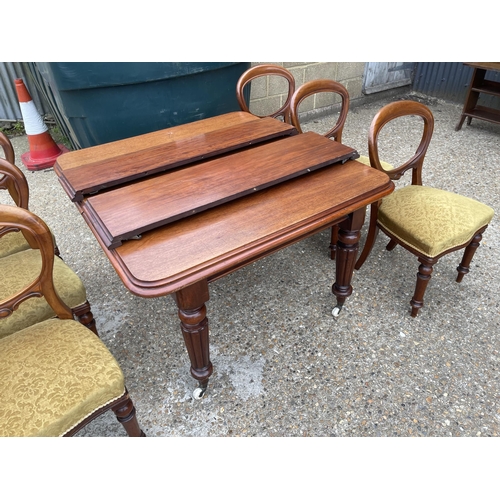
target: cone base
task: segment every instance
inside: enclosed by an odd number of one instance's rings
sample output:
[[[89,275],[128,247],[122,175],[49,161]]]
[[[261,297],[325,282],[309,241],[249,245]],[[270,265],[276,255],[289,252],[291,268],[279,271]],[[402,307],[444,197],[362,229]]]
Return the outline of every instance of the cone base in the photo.
[[[61,144],[56,144],[59,148],[60,152],[56,154],[46,158],[39,159],[35,159],[31,158],[31,152],[28,152],[21,155],[22,162],[26,167],[29,170],[37,171],[49,168],[53,166],[60,155],[66,152],[70,152],[68,148]]]

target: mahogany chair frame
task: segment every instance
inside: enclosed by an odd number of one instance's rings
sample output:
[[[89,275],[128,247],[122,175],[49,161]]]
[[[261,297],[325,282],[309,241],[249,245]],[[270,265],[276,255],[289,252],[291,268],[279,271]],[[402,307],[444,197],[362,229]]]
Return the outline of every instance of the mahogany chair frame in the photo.
[[[11,163],[15,163],[15,155],[14,151],[13,146],[9,138],[2,132],[0,132],[0,145],[4,151],[5,159]]]
[[[7,189],[10,195],[18,206],[22,206],[23,208],[27,208],[28,199],[26,196],[26,206],[20,204],[18,199],[19,195],[16,188],[16,183],[12,181],[12,178],[4,175],[2,171],[0,171],[0,189]],[[10,140],[4,133],[0,132],[0,146],[3,150],[5,159],[0,158],[0,160],[3,160],[1,164],[3,168],[4,161],[12,165],[15,165],[15,153],[12,144]],[[22,175],[23,175],[21,171],[18,172]],[[25,182],[25,183],[27,187],[27,183]]]
[[[0,131],[0,145],[4,152],[5,159],[0,158],[0,189],[7,189],[15,204],[20,207],[25,209],[29,209],[29,187],[26,179],[23,173],[15,164],[15,153],[10,139]],[[56,244],[55,247],[55,254],[60,257],[60,253]],[[8,231],[3,231],[0,227],[0,237]],[[26,234],[25,238],[30,238]]]
[[[411,170],[412,176],[412,185],[422,186],[422,172],[423,164],[432,136],[434,128],[434,118],[429,108],[422,104],[414,101],[397,101],[384,106],[374,117],[369,130],[368,144],[370,164],[374,168],[387,174],[391,180],[399,180],[406,172]],[[393,250],[398,244],[416,256],[420,263],[417,275],[417,281],[415,291],[410,303],[412,308],[411,316],[416,317],[419,310],[423,305],[423,297],[432,273],[433,267],[443,255],[465,248],[464,254],[461,262],[457,268],[458,274],[455,282],[461,282],[464,275],[469,272],[469,268],[474,254],[479,245],[487,225],[480,228],[467,243],[451,248],[432,258],[429,257],[409,246],[378,224],[378,214],[379,206],[383,199],[370,205],[370,221],[366,240],[363,249],[355,265],[356,270],[360,269],[373,248],[379,229],[380,229],[391,239],[385,248],[389,251]],[[401,165],[390,170],[384,169],[380,162],[378,140],[383,127],[391,121],[404,116],[420,116],[423,121],[423,129],[421,139],[414,155],[407,161]]]
[[[432,137],[434,126],[434,118],[430,110],[422,104],[412,101],[400,101],[389,104],[379,111],[371,122],[368,137],[368,145],[370,164],[373,168],[386,173],[392,181],[399,180],[409,169],[412,173],[412,185],[422,185],[422,171],[424,159]],[[385,170],[382,166],[380,161],[378,140],[383,127],[394,119],[409,115],[420,116],[423,121],[422,137],[414,155],[407,161],[401,165],[390,170]],[[372,250],[380,227],[377,223],[380,201],[370,205],[370,221],[366,240],[361,253],[355,265],[355,269],[359,270]],[[391,240],[387,246],[387,250],[392,250],[397,244]]]
[[[0,189],[7,189],[11,197],[17,206],[28,210],[29,200],[29,187],[26,178],[20,169],[13,163],[6,159],[0,158],[0,175],[2,176],[0,179]]]
[[[281,66],[266,64],[253,66],[243,73],[239,79],[236,86],[236,96],[241,109],[243,111],[250,113],[249,107],[244,96],[244,89],[248,83],[257,78],[271,76],[277,76],[286,79],[288,83],[288,94],[284,104],[275,112],[261,117],[270,117],[275,118],[282,117],[284,122],[290,123],[290,105],[292,97],[295,91],[295,80],[291,72]]]
[[[296,91],[292,97],[290,105],[290,117],[292,125],[302,134],[299,116],[299,109],[300,105],[306,98],[319,93],[335,93],[341,97],[341,106],[339,116],[334,126],[323,135],[328,138],[331,138],[342,144],[342,135],[349,109],[350,99],[347,89],[341,83],[328,79],[320,79],[307,82],[300,86]],[[329,248],[330,252],[330,258],[335,260],[336,246],[338,239],[338,224],[331,227],[331,240]]]
[[[0,186],[8,186],[9,191],[17,206],[28,211],[29,193],[29,187],[26,178],[20,169],[6,160],[0,158],[0,174],[4,175],[0,182]],[[79,322],[98,335],[96,323],[92,313],[90,304],[87,300],[86,302],[72,309]],[[38,243],[33,237],[31,232],[15,226],[6,226],[0,226],[0,238],[9,232],[22,231],[24,237],[32,248],[38,248]],[[61,258],[59,250],[54,244],[54,240],[52,238],[52,245],[54,250],[54,254],[59,258]]]
[[[0,318],[7,317],[13,313],[22,302],[31,298],[43,296],[61,321],[69,320],[74,321],[73,311],[61,300],[55,288],[52,275],[55,255],[51,232],[42,219],[27,210],[19,207],[0,205],[0,220],[3,227],[15,228],[31,234],[31,239],[35,240],[41,255],[42,264],[39,276],[31,283],[15,294],[0,302]],[[64,436],[72,436],[88,423],[109,409],[113,411],[129,435],[134,437],[145,436],[137,421],[135,408],[126,389],[123,396],[103,407],[98,409],[78,425],[67,432]]]

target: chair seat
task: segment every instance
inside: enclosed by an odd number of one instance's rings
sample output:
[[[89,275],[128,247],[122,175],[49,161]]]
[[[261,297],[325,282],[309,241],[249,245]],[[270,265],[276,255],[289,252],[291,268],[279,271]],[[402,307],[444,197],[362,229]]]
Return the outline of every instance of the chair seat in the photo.
[[[411,185],[399,189],[383,199],[379,208],[378,223],[389,235],[394,234],[396,239],[426,256],[434,258],[450,250],[467,244],[479,229],[489,224],[494,214],[493,209],[486,205],[470,198],[431,187],[415,185]]]
[[[3,235],[0,239],[0,259],[7,256],[21,251],[30,249],[31,247],[21,231],[14,231]],[[52,237],[54,242],[54,247],[57,246],[55,237],[52,233]]]
[[[78,322],[71,320],[50,319],[0,339],[0,436],[62,436],[98,409],[119,398],[125,393],[124,378],[119,365],[98,337]]]
[[[0,258],[25,250],[27,250],[31,248],[29,244],[23,235],[21,231],[15,232],[10,232],[4,235],[0,239]]]
[[[370,159],[366,156],[361,155],[355,160],[368,166],[371,166]],[[380,163],[382,167],[385,171],[389,171],[394,169],[393,165],[390,164],[381,160],[380,159]]]
[[[31,249],[12,254],[0,260],[1,277],[0,284],[0,301],[12,295],[35,279],[40,274],[41,264],[40,251]],[[20,304],[17,310],[10,316],[0,321],[0,338],[47,319],[54,317],[54,312],[44,298],[34,298]],[[61,259],[56,257],[54,261],[53,275],[55,288],[63,301],[72,309],[85,304],[87,300],[85,288],[81,280],[71,268],[64,263]]]

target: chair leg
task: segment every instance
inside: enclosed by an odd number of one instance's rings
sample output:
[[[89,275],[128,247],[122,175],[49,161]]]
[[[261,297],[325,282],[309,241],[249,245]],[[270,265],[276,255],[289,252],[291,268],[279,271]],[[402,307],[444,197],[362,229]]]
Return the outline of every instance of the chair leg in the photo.
[[[117,404],[111,407],[117,418],[117,419],[123,426],[130,437],[146,437],[145,433],[141,429],[137,419],[135,407],[127,391],[125,396],[119,400]]]
[[[386,246],[386,250],[388,251],[392,251],[397,245],[397,242],[394,240],[392,238]]]
[[[432,259],[419,258],[420,265],[418,270],[417,277],[417,281],[415,291],[413,297],[410,302],[412,307],[411,316],[416,317],[420,308],[423,307],[423,298],[429,281],[433,270],[433,266],[438,260]]]
[[[370,220],[369,227],[366,240],[362,251],[360,256],[355,264],[355,269],[359,270],[364,263],[366,259],[370,253],[374,245],[379,230],[377,225],[378,211],[378,203],[374,203],[371,205]]]
[[[72,309],[73,314],[74,314],[79,322],[88,328],[98,336],[99,336],[96,327],[95,319],[94,319],[89,302],[87,300],[85,303]]]
[[[331,240],[329,248],[330,250],[330,256],[331,260],[335,260],[336,249],[338,238],[338,225],[334,225],[331,229]]]
[[[473,256],[479,245],[482,238],[482,232],[477,234],[476,234],[469,244],[466,248],[461,262],[457,268],[458,274],[456,282],[460,283],[465,275],[469,272],[470,264],[472,260]]]

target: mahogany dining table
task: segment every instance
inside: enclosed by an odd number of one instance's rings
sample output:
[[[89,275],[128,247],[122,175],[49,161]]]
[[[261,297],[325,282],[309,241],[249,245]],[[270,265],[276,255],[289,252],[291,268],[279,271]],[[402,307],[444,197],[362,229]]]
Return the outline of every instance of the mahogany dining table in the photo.
[[[213,369],[210,359],[208,324],[206,309],[210,283],[259,259],[334,225],[339,227],[336,250],[335,279],[332,290],[337,302],[333,312],[337,315],[352,290],[351,283],[366,206],[393,192],[394,186],[388,176],[355,160],[359,156],[354,149],[313,132],[300,133],[292,126],[273,118],[260,118],[245,112],[234,112],[130,138],[61,154],[54,167],[62,187],[76,206],[127,289],[139,296],[147,298],[173,294],[177,305],[181,328],[191,365],[191,374],[199,383],[193,394],[196,399],[203,396]]]

